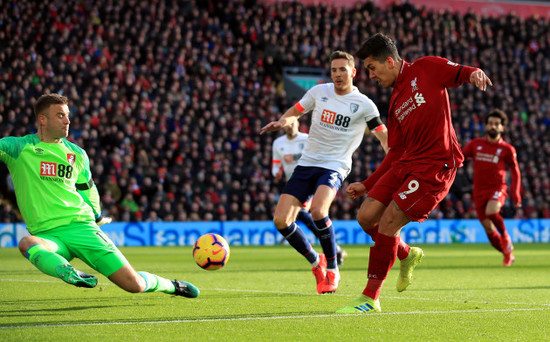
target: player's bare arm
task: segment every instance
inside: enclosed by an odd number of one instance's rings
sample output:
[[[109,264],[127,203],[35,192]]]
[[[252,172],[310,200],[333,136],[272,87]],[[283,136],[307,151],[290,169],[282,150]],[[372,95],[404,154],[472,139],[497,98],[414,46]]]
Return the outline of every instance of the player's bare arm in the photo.
[[[387,129],[385,125],[381,125],[384,127],[380,130],[372,132],[379,141],[386,155],[389,149],[388,142],[388,133]]]
[[[274,177],[276,181],[277,180],[278,180],[282,178],[284,173],[283,167],[281,166],[277,172]]]
[[[293,106],[285,112],[285,114],[278,120],[271,122],[265,126],[260,130],[260,134],[277,131],[287,126],[289,126],[297,120],[303,113],[299,111]]]
[[[475,85],[478,88],[483,91],[486,91],[487,87],[487,85],[492,86],[493,86],[492,82],[491,81],[484,71],[480,69],[478,69],[472,73],[469,80],[471,84]]]
[[[378,117],[372,119],[367,122],[368,130],[366,130],[372,132],[379,141],[382,147],[387,154],[389,148],[388,145],[388,132],[387,128],[383,122],[381,120],[379,116],[376,116]]]

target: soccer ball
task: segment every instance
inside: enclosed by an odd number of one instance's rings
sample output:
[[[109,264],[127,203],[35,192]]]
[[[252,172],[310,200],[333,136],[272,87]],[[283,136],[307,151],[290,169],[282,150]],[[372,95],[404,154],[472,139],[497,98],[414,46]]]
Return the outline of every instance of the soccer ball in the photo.
[[[225,266],[230,256],[230,249],[226,240],[220,235],[212,233],[208,233],[198,238],[193,247],[193,256],[198,266],[206,270],[217,270]]]

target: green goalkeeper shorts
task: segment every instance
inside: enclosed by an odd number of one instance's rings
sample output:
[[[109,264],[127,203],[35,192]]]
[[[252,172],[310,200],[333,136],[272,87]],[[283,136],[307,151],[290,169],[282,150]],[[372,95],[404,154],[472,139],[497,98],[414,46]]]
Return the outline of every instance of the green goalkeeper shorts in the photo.
[[[88,222],[76,222],[70,225],[49,230],[35,235],[48,243],[50,250],[62,256],[70,261],[76,257],[83,261],[92,268],[96,270],[105,276],[108,277],[128,263],[126,259],[112,241],[92,220]]]

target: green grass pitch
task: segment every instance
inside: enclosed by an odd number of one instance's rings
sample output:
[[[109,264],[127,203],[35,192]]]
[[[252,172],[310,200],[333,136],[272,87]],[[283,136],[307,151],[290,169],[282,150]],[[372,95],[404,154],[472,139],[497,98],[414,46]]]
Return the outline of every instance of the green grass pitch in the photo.
[[[378,314],[338,315],[333,312],[361,293],[365,284],[369,245],[345,246],[349,255],[341,269],[342,280],[338,292],[331,295],[317,295],[309,264],[289,246],[261,247],[232,246],[230,261],[223,270],[205,271],[195,265],[191,255],[191,247],[145,247],[121,248],[136,270],[148,271],[166,277],[189,281],[200,287],[201,295],[196,300],[156,293],[130,294],[113,285],[103,276],[99,276],[99,285],[93,289],[76,288],[39,272],[13,248],[0,249],[0,341],[307,341],[467,341],[550,341],[550,244],[516,244],[517,262],[510,268],[501,267],[502,257],[488,245],[424,245],[425,257],[415,272],[415,280],[408,290],[398,294],[395,287],[399,261],[391,270],[380,297],[383,312]],[[74,266],[85,272],[95,273],[79,260],[74,260]]]

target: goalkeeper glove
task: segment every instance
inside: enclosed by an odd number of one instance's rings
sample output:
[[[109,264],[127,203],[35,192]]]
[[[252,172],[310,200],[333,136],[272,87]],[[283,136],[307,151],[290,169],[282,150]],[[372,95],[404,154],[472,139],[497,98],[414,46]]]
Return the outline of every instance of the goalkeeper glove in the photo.
[[[102,226],[102,225],[111,223],[112,222],[112,218],[110,217],[98,216],[100,217],[96,218],[96,223],[98,226]]]

